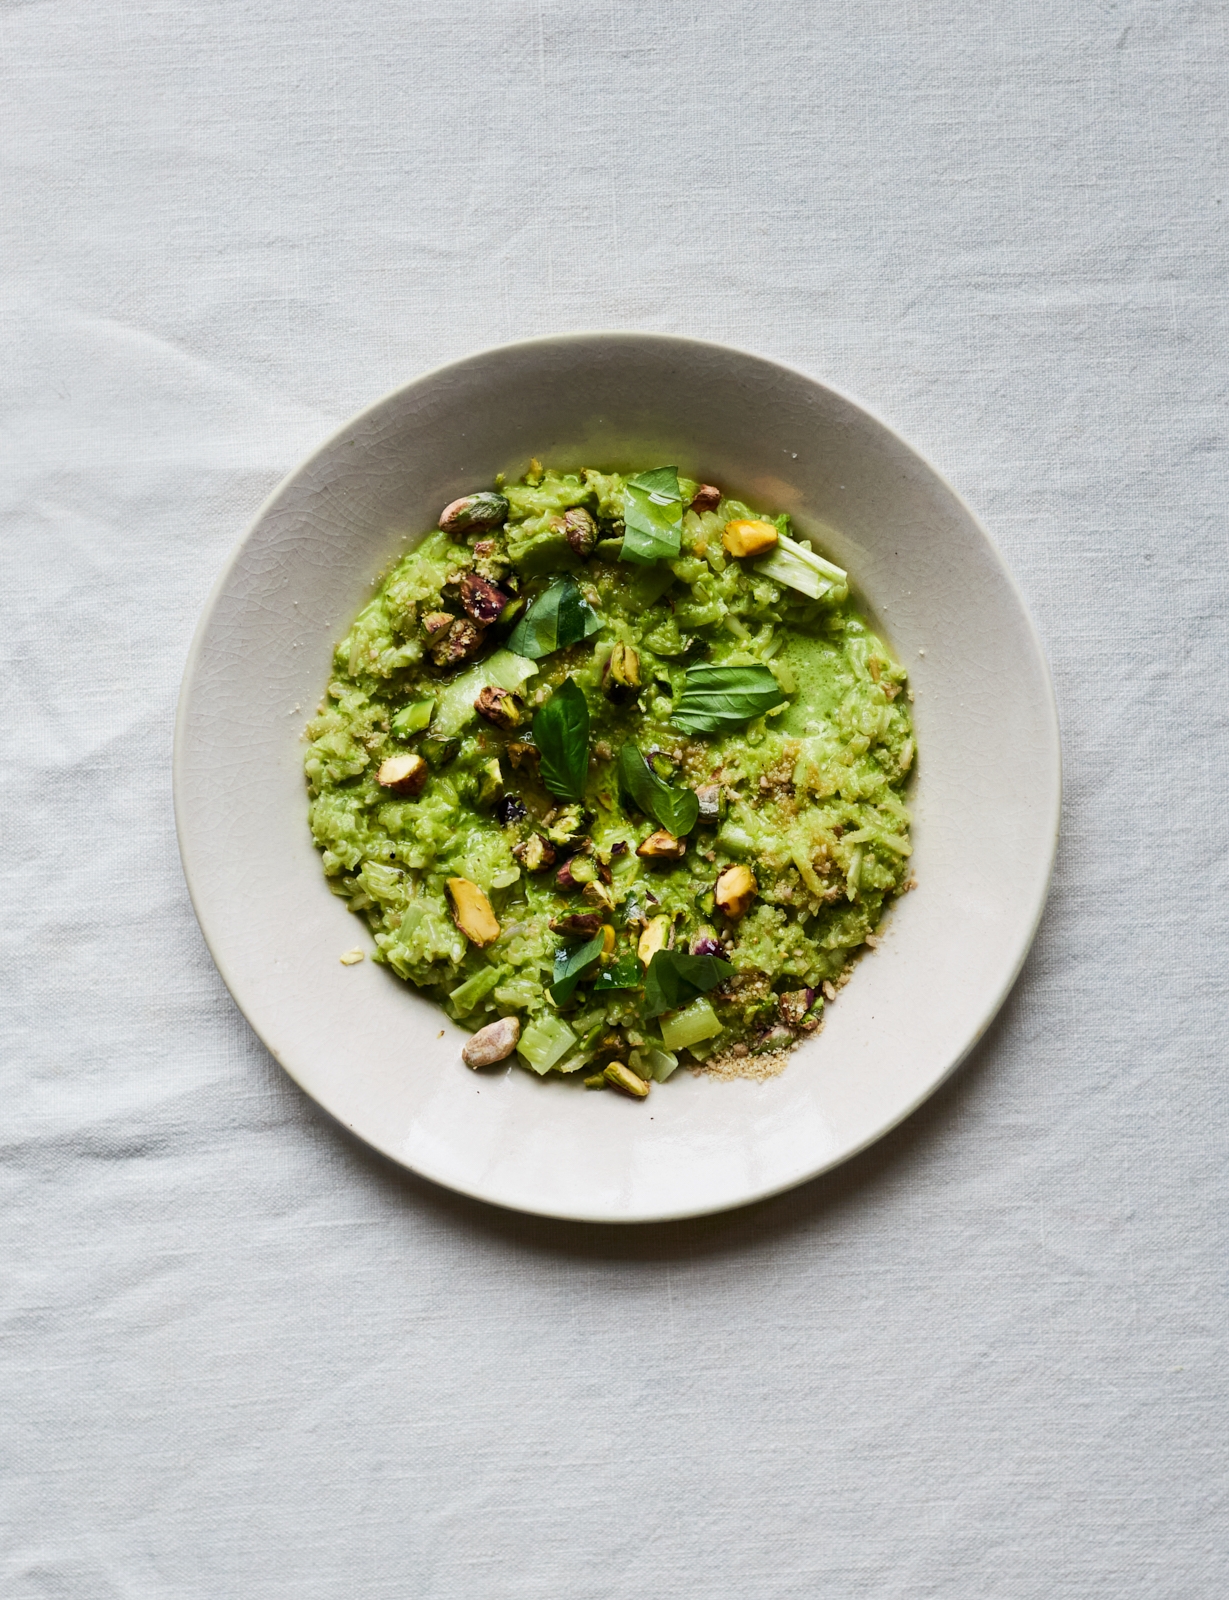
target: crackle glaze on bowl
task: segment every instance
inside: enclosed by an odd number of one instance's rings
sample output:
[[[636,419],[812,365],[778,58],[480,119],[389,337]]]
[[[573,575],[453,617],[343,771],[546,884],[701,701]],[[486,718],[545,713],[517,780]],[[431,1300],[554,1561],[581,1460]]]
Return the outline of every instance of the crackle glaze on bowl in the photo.
[[[301,1087],[346,1127],[396,1161],[452,1189],[528,1212],[613,1223],[714,1212],[789,1188],[850,1157],[903,1119],[954,1069],[986,1029],[1017,975],[1042,912],[1056,843],[1060,790],[1059,734],[1046,663],[1018,592],[987,535],[943,479],[882,423],[841,395],[783,366],[719,346],[668,337],[613,333],[554,337],[496,349],[435,372],[388,396],[343,428],[271,495],[220,579],[200,624],[186,668],[176,732],[174,790],[182,859],[196,912],[222,976],[256,1032]],[[387,565],[459,494],[523,472],[532,454],[559,468],[676,463],[688,477],[718,482],[753,505],[790,513],[804,535],[824,523],[823,551],[849,569],[856,598],[910,670],[920,760],[913,795],[916,886],[887,915],[882,946],[864,957],[817,1038],[800,1047],[785,1074],[766,1083],[713,1081],[681,1070],[642,1104],[511,1069],[492,1075],[470,1073],[459,1060],[464,1033],[410,987],[370,962],[343,967],[338,956],[370,935],[327,887],[307,828],[301,730],[329,680],[331,650]]]

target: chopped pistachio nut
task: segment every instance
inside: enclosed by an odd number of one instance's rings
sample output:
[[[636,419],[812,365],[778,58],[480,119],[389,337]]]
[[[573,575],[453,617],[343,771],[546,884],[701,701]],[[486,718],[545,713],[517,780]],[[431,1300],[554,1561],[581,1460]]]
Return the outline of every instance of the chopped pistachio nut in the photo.
[[[719,783],[698,786],[695,791],[699,805],[698,824],[707,827],[714,827],[720,824],[723,809],[722,796],[722,789]]]
[[[498,620],[509,603],[510,597],[493,582],[474,573],[464,575],[460,585],[460,597],[462,606],[469,616],[480,626],[485,627]]]
[[[726,868],[717,879],[714,894],[716,907],[728,917],[736,920],[744,915],[757,893],[757,884],[753,872],[745,865],[737,864]]]
[[[421,795],[429,775],[428,763],[419,754],[408,754],[389,758],[383,761],[377,772],[377,783],[404,798],[414,798]]]
[[[637,946],[637,954],[641,962],[647,967],[656,953],[666,947],[672,920],[669,916],[659,915],[650,920],[640,935]]]
[[[490,944],[499,937],[500,925],[485,893],[476,885],[467,879],[454,877],[447,880],[447,888],[452,899],[456,924],[468,940],[480,947]]]
[[[778,530],[772,523],[756,520],[739,520],[726,522],[722,536],[723,547],[729,555],[739,558],[763,555],[778,544]]]
[[[551,931],[566,937],[580,939],[591,939],[602,926],[600,913],[593,913],[579,913],[552,919],[549,924]]]
[[[535,873],[546,870],[553,865],[556,859],[556,850],[552,844],[537,833],[532,833],[525,841],[513,847],[513,854],[528,873]]]
[[[687,847],[685,839],[677,838],[664,830],[658,830],[643,841],[638,848],[636,853],[640,858],[671,860],[680,860],[685,856]]]
[[[452,619],[447,632],[435,638],[430,647],[431,657],[438,667],[452,666],[473,656],[484,643],[484,631],[479,625],[467,618]]]

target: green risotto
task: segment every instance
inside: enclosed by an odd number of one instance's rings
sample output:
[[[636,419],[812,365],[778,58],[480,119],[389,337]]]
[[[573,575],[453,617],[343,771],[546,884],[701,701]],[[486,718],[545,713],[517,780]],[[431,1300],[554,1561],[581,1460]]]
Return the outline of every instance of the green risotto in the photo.
[[[327,698],[307,727],[311,827],[331,888],[371,925],[375,959],[418,986],[473,1035],[461,1053],[471,1067],[506,1060],[643,1098],[684,1060],[724,1073],[777,1071],[791,1045],[815,1031],[891,897],[909,886],[909,816],[901,795],[915,756],[905,671],[851,607],[846,574],[794,534],[788,516],[768,516],[664,466],[635,474],[544,471],[536,461],[522,481],[465,496],[443,510],[438,527],[392,568],[337,648]]]

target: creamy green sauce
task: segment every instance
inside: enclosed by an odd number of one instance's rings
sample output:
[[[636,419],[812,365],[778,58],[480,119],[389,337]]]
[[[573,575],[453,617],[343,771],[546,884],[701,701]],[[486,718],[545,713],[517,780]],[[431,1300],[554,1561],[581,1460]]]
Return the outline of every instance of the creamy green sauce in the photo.
[[[600,1084],[602,1063],[618,1059],[642,1078],[663,1080],[683,1061],[779,1051],[814,1030],[891,898],[909,884],[909,818],[902,796],[915,755],[905,672],[830,577],[809,595],[726,548],[728,524],[773,522],[788,547],[788,519],[765,517],[731,498],[685,510],[675,526],[679,553],[637,564],[624,557],[635,502],[624,475],[537,473],[501,491],[507,512],[498,524],[431,533],[390,571],[337,648],[327,698],[307,728],[311,827],[331,886],[372,927],[376,959],[415,984],[470,1030],[511,1015],[521,1021],[520,1064]],[[785,704],[717,731],[678,727],[697,665],[756,669]],[[589,721],[580,797],[571,802],[542,781],[537,716],[567,682],[581,690]],[[620,750],[635,745],[674,800],[692,789],[705,801],[698,821],[678,837],[678,860],[637,854],[662,827],[639,808],[620,779]],[[511,649],[527,609],[566,574],[575,580],[589,635],[534,658]],[[694,951],[723,963],[720,981],[670,995],[678,1004],[654,1010],[646,966],[658,933],[668,957]],[[499,931],[490,939],[467,938],[455,886],[460,880],[480,891]],[[405,755],[421,757],[421,792],[401,795],[380,780]],[[558,975],[596,927],[605,945],[569,987]],[[748,903],[722,910],[723,887],[752,878]],[[491,620],[472,622],[472,608],[495,592]],[[679,479],[683,508],[700,487]],[[830,569],[803,547],[797,560]]]

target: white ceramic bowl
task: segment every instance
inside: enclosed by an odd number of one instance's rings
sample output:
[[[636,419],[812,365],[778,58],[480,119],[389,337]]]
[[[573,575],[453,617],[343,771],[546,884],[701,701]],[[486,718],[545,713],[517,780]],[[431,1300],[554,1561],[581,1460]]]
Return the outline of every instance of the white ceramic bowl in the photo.
[[[175,750],[176,813],[186,878],[209,947],[236,1001],[276,1059],[333,1117],[394,1160],[456,1190],[529,1213],[605,1221],[664,1219],[716,1211],[780,1191],[833,1167],[899,1123],[954,1069],[987,1027],[1019,971],[1043,909],[1056,842],[1060,792],[1060,740],[1047,666],[1020,596],[984,530],[948,485],[891,430],[851,401],[797,372],[731,349],[677,338],[609,333],[549,338],[492,350],[433,373],[388,396],[343,428],[273,493],[222,574],[192,644],[180,701]],[[583,1092],[514,1067],[495,1077],[470,1073],[458,1058],[463,1034],[416,991],[370,961],[345,968],[339,954],[370,936],[326,886],[307,826],[301,730],[329,680],[331,649],[392,558],[433,525],[443,505],[503,473],[519,477],[534,454],[555,467],[676,463],[687,476],[719,483],[768,512],[788,511],[804,534],[825,523],[822,548],[850,571],[856,597],[907,665],[916,695],[915,888],[890,911],[881,948],[863,958],[818,1038],[800,1047],[784,1075],[764,1083],[715,1081],[680,1071],[645,1102]]]

